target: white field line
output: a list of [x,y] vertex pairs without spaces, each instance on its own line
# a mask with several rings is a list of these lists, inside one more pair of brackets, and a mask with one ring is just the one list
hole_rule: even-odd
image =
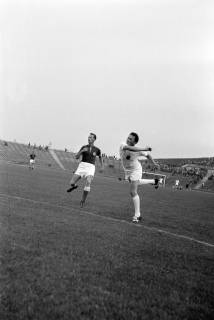
[[135,227],[142,228],[151,231],[160,233],[176,238],[194,242],[205,246],[214,248],[214,244],[196,239],[192,237],[187,236],[175,233],[165,230],[154,227],[150,227],[143,225],[145,224],[138,223],[140,224],[135,224],[131,222],[110,217],[104,216],[99,215],[99,214],[88,211],[84,209],[78,209],[78,208],[59,205],[49,203],[49,202],[34,200],[33,199],[25,198],[17,196],[13,196],[1,193],[0,194],[0,202],[5,199],[5,197],[14,199],[19,200],[29,201],[30,202],[40,204],[51,206],[55,208],[59,208],[69,210],[74,210],[80,213],[88,214],[89,215],[100,218],[100,219],[107,220],[119,223],[124,223],[130,226]]
[[50,154],[57,163],[61,168],[61,169],[65,170],[65,169],[62,163],[53,149],[49,149],[49,152]]

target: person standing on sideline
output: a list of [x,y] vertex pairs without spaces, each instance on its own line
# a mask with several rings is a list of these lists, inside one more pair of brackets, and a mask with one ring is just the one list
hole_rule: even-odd
[[30,157],[29,165],[29,169],[33,170],[35,165],[35,160],[36,156],[33,150],[32,152],[29,157]]
[[82,178],[86,178],[86,181],[82,196],[82,199],[80,203],[81,207],[83,207],[85,203],[87,197],[91,189],[91,184],[94,177],[95,171],[95,165],[96,157],[99,157],[101,168],[100,172],[101,171],[103,171],[103,163],[101,155],[101,150],[93,145],[96,139],[96,134],[92,133],[90,133],[88,137],[88,144],[81,147],[80,151],[76,154],[76,159],[79,159],[81,156],[81,161],[78,166],[77,170],[75,171],[73,176],[70,182],[70,188],[66,190],[68,191],[66,192],[71,192],[77,188],[78,188],[77,182]]
[[139,137],[137,133],[131,132],[128,137],[126,143],[122,143],[120,146],[120,155],[122,166],[124,170],[125,174],[125,180],[128,180],[130,183],[130,193],[133,201],[134,207],[135,212],[132,221],[135,223],[137,223],[142,219],[140,209],[140,199],[138,193],[138,186],[144,184],[151,184],[158,188],[159,184],[159,179],[155,178],[156,179],[142,179],[142,167],[139,161],[142,157],[145,157],[152,162],[153,165],[158,168],[159,166],[153,159],[150,154],[144,151],[149,151],[153,150],[149,147],[144,148],[134,146],[139,142]]
[[180,182],[179,179],[176,179],[175,182],[175,189],[179,189]]

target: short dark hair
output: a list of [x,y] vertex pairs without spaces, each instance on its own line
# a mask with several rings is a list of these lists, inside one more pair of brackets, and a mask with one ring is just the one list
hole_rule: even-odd
[[92,133],[89,134],[92,135],[93,135],[95,140],[97,139],[96,134]]
[[133,132],[132,132],[129,134],[135,137],[135,142],[137,143],[139,141],[139,137],[137,133]]

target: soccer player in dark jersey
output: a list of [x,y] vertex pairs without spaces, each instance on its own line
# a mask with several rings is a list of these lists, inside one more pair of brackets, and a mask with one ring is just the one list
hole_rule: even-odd
[[77,188],[78,188],[77,182],[82,178],[86,178],[86,183],[83,192],[82,199],[80,203],[81,207],[83,207],[85,203],[87,197],[89,193],[91,188],[91,184],[94,177],[95,171],[95,165],[96,157],[99,157],[100,162],[101,166],[101,171],[103,171],[103,163],[101,155],[101,150],[93,145],[96,139],[96,135],[94,133],[90,133],[88,139],[88,144],[83,146],[80,150],[76,155],[76,159],[78,159],[82,157],[81,161],[70,182],[71,187],[66,192],[70,192]]

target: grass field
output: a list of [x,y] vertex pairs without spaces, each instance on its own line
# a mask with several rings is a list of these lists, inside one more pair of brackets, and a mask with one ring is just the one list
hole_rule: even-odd
[[66,319],[82,320],[89,319],[128,319],[180,319],[184,320],[213,319],[214,311],[214,227],[214,194],[198,192],[176,191],[166,188],[156,190],[149,186],[141,187],[140,192],[142,203],[143,223],[135,225],[130,222],[133,213],[128,184],[111,178],[96,177],[86,206],[81,210],[79,206],[82,190],[82,185],[70,195],[66,193],[70,176],[68,171],[38,168],[30,172],[26,166],[8,164],[1,162],[0,167],[0,206],[1,254],[0,274],[1,278],[0,289],[0,320],[29,319],[37,320]]

